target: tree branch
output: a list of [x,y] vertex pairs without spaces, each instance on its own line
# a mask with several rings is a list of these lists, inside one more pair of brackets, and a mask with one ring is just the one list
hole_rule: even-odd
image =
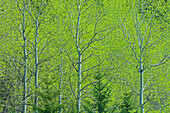
[[78,98],[73,90],[71,82],[71,75],[69,78],[69,82],[71,90],[76,99],[78,99]]
[[69,57],[69,61],[70,60],[72,65],[77,72],[78,72],[78,70],[75,66],[73,60],[72,62],[71,58],[66,50],[64,51],[66,52],[68,57]]
[[100,65],[101,63],[102,65],[102,62],[88,69],[82,71],[82,73],[86,71],[88,71]]
[[89,58],[92,58],[90,57],[94,54],[91,53],[90,55],[81,61],[81,63],[85,61]]
[[[167,61],[168,63],[168,61],[170,57],[170,56],[166,55],[156,64],[150,65],[150,67],[155,67],[165,64]],[[167,60],[164,59],[168,58],[167,59]]]
[[129,84],[129,82],[121,78],[117,75],[120,80],[125,81],[130,88],[138,95],[140,94]]
[[[94,33],[94,35],[92,37],[90,41],[91,41],[82,47],[82,49],[81,48],[82,52],[80,53],[82,55],[86,49],[88,49],[88,47],[93,43],[93,39],[95,38],[96,35],[97,35],[97,33]],[[87,45],[87,46],[86,45]],[[86,47],[85,46],[86,46]]]
[[30,10],[28,5],[28,1],[26,0],[28,11],[30,14],[34,22],[36,22],[36,21],[33,16]]

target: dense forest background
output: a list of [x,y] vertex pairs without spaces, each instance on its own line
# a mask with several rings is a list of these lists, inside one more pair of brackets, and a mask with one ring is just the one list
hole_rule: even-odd
[[168,0],[0,0],[0,23],[1,25],[0,32],[0,113],[81,113],[170,113],[170,80],[169,61],[170,57],[169,53],[170,41],[169,22],[170,18],[169,13],[169,4]]

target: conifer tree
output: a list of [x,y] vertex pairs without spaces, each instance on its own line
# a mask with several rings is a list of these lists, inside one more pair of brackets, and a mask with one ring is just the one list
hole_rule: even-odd
[[62,105],[60,105],[56,103],[57,101],[58,96],[60,92],[58,88],[56,91],[56,86],[55,88],[53,84],[57,83],[56,82],[55,80],[51,79],[48,78],[48,77],[44,79],[44,82],[45,84],[43,88],[45,90],[41,91],[38,91],[38,95],[41,101],[42,101],[41,106],[37,106],[33,105],[34,109],[37,109],[37,112],[42,113],[57,113],[60,109]]
[[135,104],[132,99],[133,99],[132,94],[131,92],[127,92],[126,90],[126,92],[122,98],[123,101],[120,106],[121,112],[119,113],[133,113],[131,112],[136,113],[137,113],[136,106],[135,108]]
[[85,107],[84,105],[85,111],[88,111],[88,113],[93,113],[93,111],[95,112],[97,111],[99,113],[105,113],[109,111],[108,105],[107,105],[109,101],[109,97],[111,96],[111,91],[108,86],[108,81],[106,84],[104,81],[106,74],[102,72],[99,69],[96,74],[94,76],[95,83],[92,86],[92,102],[88,101],[86,101],[89,107]]

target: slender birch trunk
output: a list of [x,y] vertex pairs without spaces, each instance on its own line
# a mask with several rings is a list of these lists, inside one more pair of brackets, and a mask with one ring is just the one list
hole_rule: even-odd
[[[35,40],[35,89],[36,87],[35,96],[35,106],[38,106],[38,92],[37,94],[38,88],[38,56],[37,47],[38,33],[38,26],[39,28],[38,24],[39,14],[39,10],[36,17],[36,31],[35,35],[36,33]],[[38,111],[35,107],[35,113],[38,113]]]
[[27,77],[27,49],[26,51],[27,42],[25,34],[25,12],[26,6],[25,8],[26,3],[25,5],[25,0],[23,2],[23,14],[22,12],[23,18],[23,26],[22,24],[23,27],[22,28],[23,32],[22,30],[23,34],[24,46],[24,68],[23,83],[23,113],[26,113],[26,109],[27,105],[26,107],[27,102],[26,99],[27,89],[27,85],[26,81]]
[[142,48],[143,39],[142,37],[140,48],[140,54],[141,52],[140,58],[140,67],[139,71],[140,75],[140,103],[141,113],[144,113],[143,98],[143,69],[144,71],[143,66],[143,62],[142,64],[143,60],[142,62],[143,55],[143,51],[142,49],[143,47]]
[[79,59],[78,70],[78,99],[77,112],[79,113],[81,108],[81,67],[82,55],[80,54],[80,50],[78,54],[79,55]]
[[81,108],[81,66],[82,58],[81,51],[79,45],[79,31],[80,17],[80,7],[79,3],[77,3],[78,7],[78,20],[77,24],[76,37],[76,46],[78,54],[78,93],[77,108],[77,113],[79,113]]
[[[63,76],[63,56],[61,54],[61,71],[60,82],[59,87],[60,91],[59,98],[59,104],[60,106],[59,113],[62,113],[61,103],[62,104],[61,100],[62,96],[61,92],[62,86],[62,82],[63,78],[62,80]],[[62,51],[61,50],[61,52],[62,52]]]
[[[144,39],[141,32],[141,28],[140,30],[140,34],[138,31],[139,35],[138,35],[141,39],[139,44],[141,45],[139,45],[140,49],[140,59],[139,64],[140,62],[140,68],[139,66],[140,70],[139,68],[140,78],[140,112],[143,113],[144,113],[143,97],[143,90],[144,92],[143,87],[143,70],[144,72],[143,65],[143,43]],[[143,0],[142,1],[142,8],[141,19],[143,22]],[[139,25],[138,26],[139,28]]]

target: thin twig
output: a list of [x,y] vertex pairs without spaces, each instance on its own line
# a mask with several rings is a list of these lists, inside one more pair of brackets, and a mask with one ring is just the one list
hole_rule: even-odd
[[71,82],[71,75],[69,78],[69,82],[71,90],[76,99],[78,99],[78,98],[73,90]]

